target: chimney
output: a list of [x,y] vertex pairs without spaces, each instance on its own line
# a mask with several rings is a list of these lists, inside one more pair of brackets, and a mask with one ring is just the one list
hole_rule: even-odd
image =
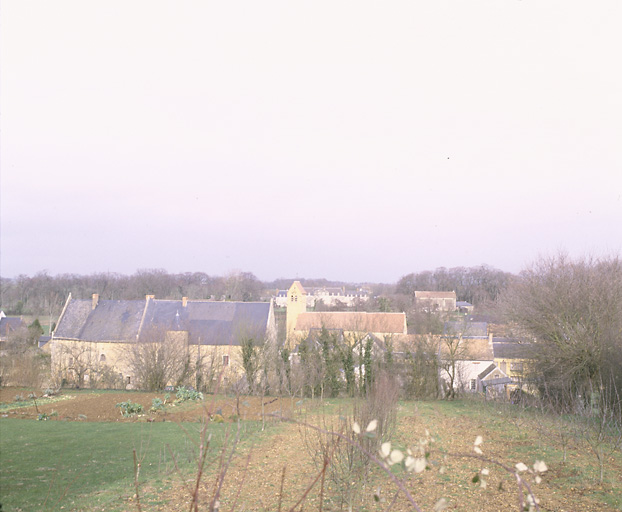
[[186,297],[182,297],[182,307],[187,307],[188,298]]
[[99,296],[98,294],[93,294],[92,297],[92,310],[94,310],[98,304]]

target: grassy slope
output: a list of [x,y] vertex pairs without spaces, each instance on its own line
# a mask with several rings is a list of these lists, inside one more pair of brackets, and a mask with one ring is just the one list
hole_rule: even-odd
[[[128,501],[133,494],[132,479],[133,471],[132,450],[146,454],[141,471],[143,501],[148,511],[160,503],[158,496],[170,485],[180,486],[165,445],[169,445],[180,463],[190,472],[195,450],[190,438],[196,438],[200,424],[185,424],[189,437],[174,423],[91,423],[43,422],[1,419],[0,424],[0,500],[6,510],[58,510],[62,504],[66,510],[126,510],[134,508]],[[567,462],[563,463],[560,447],[553,439],[540,436],[532,413],[509,407],[499,407],[476,401],[459,401],[452,402],[401,402],[398,431],[392,440],[396,446],[407,447],[417,440],[427,428],[436,439],[435,454],[439,448],[449,451],[471,452],[475,435],[484,435],[484,452],[511,464],[521,461],[530,465],[537,459],[544,459],[551,468],[540,491],[547,494],[545,511],[567,509],[568,502],[581,506],[583,510],[622,510],[622,455],[618,452],[610,461],[605,486],[596,485],[596,462],[584,448],[576,447],[571,450]],[[412,480],[414,494],[422,499],[421,504],[430,509],[439,497],[444,496],[464,510],[480,510],[482,499],[486,500],[486,510],[506,510],[508,501],[501,492],[495,491],[498,481],[508,480],[496,470],[490,476],[491,488],[484,493],[469,480],[478,467],[473,461],[457,460],[448,463],[448,472],[440,476],[437,457],[432,470]],[[264,470],[261,478],[271,483],[273,488],[267,499],[273,499],[282,466],[280,461],[267,475]],[[325,414],[336,414],[348,408],[348,400],[330,401],[330,407],[322,408]],[[226,426],[211,424],[215,456]],[[245,421],[245,438],[256,439],[257,424]],[[279,429],[271,429],[262,434],[261,444],[269,443]],[[296,465],[288,469],[294,479]],[[428,496],[420,496],[423,489],[430,491]],[[243,455],[246,450],[243,446],[238,454]],[[296,435],[291,442],[300,443]]]
[[[139,457],[144,456],[141,467],[140,479],[152,489],[164,488],[179,480],[170,453],[174,454],[179,466],[185,471],[192,470],[196,452],[193,442],[198,439],[200,424],[186,424],[183,429],[175,423],[91,423],[51,421],[47,422],[1,419],[0,424],[0,476],[1,502],[5,510],[57,510],[63,505],[66,510],[127,510],[127,501],[133,494],[133,449]],[[211,424],[210,429],[212,436],[211,446],[216,454],[228,425]],[[246,436],[258,428],[255,423],[245,423]]]
[[[542,486],[534,486],[534,491],[555,501],[555,496],[572,496],[582,504],[583,510],[622,510],[622,455],[619,450],[610,456],[603,485],[598,483],[598,464],[588,447],[578,438],[569,450],[567,461],[563,462],[563,452],[553,429],[543,429],[544,420],[531,411],[512,406],[474,400],[458,400],[451,402],[423,402],[416,405],[420,425],[430,430],[437,439],[437,445],[449,451],[470,452],[476,435],[484,435],[484,453],[512,466],[519,461],[531,466],[535,460],[545,460],[549,468]],[[460,481],[449,474],[444,477],[450,484],[447,488],[454,494],[461,494]],[[474,474],[479,467],[472,462],[455,460],[452,466],[469,467]],[[490,477],[491,483],[503,480]],[[411,409],[414,405],[408,404],[406,408]]]

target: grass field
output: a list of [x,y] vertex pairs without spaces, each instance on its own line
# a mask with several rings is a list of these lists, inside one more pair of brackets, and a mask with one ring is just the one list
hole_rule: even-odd
[[[181,477],[190,478],[194,472],[200,423],[146,422],[144,418],[131,422],[36,421],[31,419],[1,418],[0,423],[0,501],[4,510],[37,510],[116,511],[135,510],[133,449],[142,461],[140,474],[142,511],[188,510],[188,493],[181,486]],[[482,434],[484,454],[511,465],[521,461],[530,466],[537,460],[544,459],[549,468],[536,492],[545,511],[622,511],[622,455],[618,449],[608,455],[604,483],[598,483],[598,464],[586,445],[576,438],[568,448],[566,460],[553,428],[546,430],[543,420],[532,411],[473,400],[457,400],[452,402],[399,402],[397,428],[391,439],[393,446],[408,449],[428,430],[435,439],[429,460],[429,471],[408,478],[407,485],[424,510],[431,510],[440,497],[448,498],[451,510],[516,511],[516,495],[511,477],[501,471],[491,471],[489,489],[483,490],[471,481],[482,465],[467,458],[443,459],[442,453],[473,453],[473,439]],[[283,510],[291,507],[318,474],[309,451],[301,440],[300,426],[293,424],[272,424],[263,432],[259,421],[241,421],[242,440],[223,489],[221,510],[229,510],[237,498],[237,510],[276,510],[281,484],[283,488]],[[295,417],[312,422],[334,420],[348,411],[352,404],[349,399],[319,401],[303,400],[296,409]],[[202,497],[211,496],[221,445],[235,423],[210,423],[211,443]],[[339,498],[340,488],[327,477],[323,496],[324,510],[339,510],[343,503]],[[387,510],[388,502],[375,503],[370,489],[355,510]],[[374,473],[373,489],[380,488],[387,499],[395,489],[379,471]],[[305,510],[318,510],[319,494],[317,485],[307,498]],[[85,393],[72,399],[86,404],[94,395]],[[409,510],[404,500],[398,500],[392,510]],[[182,475],[175,470],[171,454],[175,457]]]
[[[175,469],[174,457],[180,470],[186,475],[194,470],[201,423],[179,425],[172,423],[93,423],[4,419],[0,423],[0,482],[2,510],[82,510],[98,510],[115,511],[128,509],[128,500],[134,495],[133,480],[134,470],[133,449],[141,461],[140,480],[148,490],[143,498],[145,506],[159,504],[157,493],[179,483],[179,476]],[[217,453],[227,430],[232,424],[211,424],[211,450]],[[257,432],[261,425],[256,422],[244,422],[243,437],[247,439]]]

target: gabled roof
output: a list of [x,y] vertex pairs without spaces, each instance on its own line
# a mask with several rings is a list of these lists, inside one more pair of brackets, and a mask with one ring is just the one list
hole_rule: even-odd
[[297,318],[295,329],[301,331],[308,331],[315,328],[340,329],[350,332],[373,333],[384,333],[389,334],[406,333],[406,320],[405,313],[380,313],[358,312],[308,312],[306,313],[301,313]]
[[91,341],[123,341],[137,338],[146,301],[130,300],[100,300],[95,308],[92,308],[90,299],[87,302],[91,309],[76,338]]
[[495,374],[499,376],[494,378],[504,378],[508,375],[504,372],[493,363],[491,363],[487,368],[478,375],[478,378],[481,380],[489,378]]
[[488,367],[479,374],[478,373],[478,378],[481,379],[482,379],[487,375],[493,371],[496,367],[497,366],[493,363],[491,363]]
[[192,301],[183,302],[178,300],[123,300],[119,301],[103,300],[98,301],[94,309],[91,300],[76,300],[70,299],[54,333],[54,338],[101,342],[133,341],[139,338],[144,339],[155,336],[162,337],[163,333],[170,331],[183,331],[188,333],[189,344],[218,345],[239,344],[242,338],[248,336],[256,339],[265,335],[271,316],[271,303]]
[[151,300],[147,310],[143,332],[147,333],[146,325],[159,330],[174,331],[188,331],[190,344],[213,345],[238,345],[244,337],[257,339],[262,338],[265,334],[269,319],[270,311],[270,303],[197,301],[188,301],[184,308],[180,301],[170,300]]
[[12,332],[26,325],[24,323],[19,317],[5,317],[0,317],[0,336],[5,337],[9,335]]
[[307,293],[304,288],[300,282],[301,281],[294,281],[290,287],[288,291],[295,287],[296,287],[299,289],[300,293],[304,295],[307,294]]

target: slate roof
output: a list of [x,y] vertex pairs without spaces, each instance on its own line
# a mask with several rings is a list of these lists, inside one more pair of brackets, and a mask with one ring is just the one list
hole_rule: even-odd
[[[80,330],[78,338],[83,340],[92,341],[117,341],[134,340],[139,331],[141,319],[145,306],[145,301],[115,300],[100,300],[94,310],[91,305],[91,311],[85,321]],[[91,304],[90,299],[87,303]]]
[[340,329],[351,332],[378,333],[394,334],[399,333],[406,333],[406,320],[405,313],[381,313],[359,312],[308,312],[306,313],[301,313],[297,318],[295,329],[301,331],[308,331],[315,328]]
[[490,373],[496,368],[496,365],[493,363],[491,363],[486,369],[479,374],[478,373],[478,377],[480,380],[487,376]]
[[466,301],[457,301],[456,304],[457,307],[471,307],[474,306],[470,303]]
[[22,320],[18,317],[5,317],[0,318],[0,336],[5,337],[9,335],[9,333],[14,331],[25,325]]
[[487,322],[469,322],[453,321],[444,323],[444,334],[460,334],[464,337],[483,337],[488,336],[488,326]]
[[532,356],[533,345],[529,343],[522,343],[518,340],[513,338],[497,337],[493,337],[493,349],[495,358],[500,359],[530,359]]
[[139,338],[147,339],[151,336],[159,336],[166,331],[187,331],[190,344],[219,345],[239,344],[243,336],[261,337],[265,335],[270,315],[271,303],[192,301],[187,301],[186,306],[180,300],[162,300],[152,299],[148,301],[142,300],[124,300],[120,301],[100,300],[93,310],[92,300],[70,300],[54,334],[55,338],[102,342],[131,341]]

